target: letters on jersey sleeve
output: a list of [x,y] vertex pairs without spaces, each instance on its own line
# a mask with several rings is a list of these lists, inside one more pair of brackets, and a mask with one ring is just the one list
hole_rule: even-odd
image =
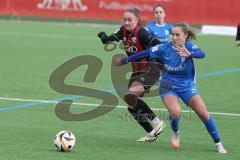
[[194,58],[204,58],[205,57],[205,53],[196,45],[190,42],[187,42],[186,45],[187,50],[191,53],[191,57]]
[[196,45],[191,42],[186,42],[186,47],[190,52],[194,52],[198,50],[199,49],[197,45]]
[[167,44],[160,44],[158,45],[157,45],[151,48],[150,51],[150,57],[153,58],[159,58],[161,53],[162,53],[166,45]]

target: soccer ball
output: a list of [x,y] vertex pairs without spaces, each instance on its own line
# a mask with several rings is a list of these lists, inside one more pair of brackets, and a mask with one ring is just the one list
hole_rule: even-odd
[[69,152],[74,148],[76,139],[75,140],[75,136],[69,131],[59,131],[61,132],[57,133],[54,139],[54,144],[56,147],[58,151],[67,152]]

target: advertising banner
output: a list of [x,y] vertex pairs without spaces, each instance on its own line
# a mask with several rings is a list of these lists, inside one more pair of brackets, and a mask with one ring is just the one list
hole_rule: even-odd
[[70,18],[98,20],[117,21],[121,21],[124,10],[135,7],[139,9],[141,13],[141,19],[147,22],[153,20],[153,13],[152,15],[153,7],[157,4],[161,4],[166,9],[167,15],[166,20],[171,23],[182,21],[186,21],[195,24],[204,24],[227,25],[236,25],[240,20],[240,9],[238,8],[240,5],[240,0],[130,0],[132,1],[126,0],[0,0],[0,14],[9,14],[17,16],[32,16],[47,17]]
[[6,0],[0,0],[0,15],[7,15],[11,14],[7,11],[9,11],[8,7],[9,5],[8,6],[8,1]]

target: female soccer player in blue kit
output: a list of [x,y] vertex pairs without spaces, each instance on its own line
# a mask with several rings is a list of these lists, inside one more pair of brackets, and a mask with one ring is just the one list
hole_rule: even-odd
[[116,58],[114,61],[115,65],[122,65],[137,59],[145,57],[158,58],[160,59],[164,66],[161,82],[159,89],[159,93],[165,105],[168,110],[170,119],[170,124],[173,132],[171,142],[172,146],[176,149],[180,147],[179,132],[179,124],[181,108],[178,99],[181,98],[185,104],[192,108],[199,117],[203,122],[206,128],[214,141],[216,145],[216,151],[219,153],[227,153],[222,144],[220,140],[220,137],[214,121],[212,117],[208,113],[206,106],[199,94],[195,86],[195,69],[193,61],[193,58],[204,58],[205,54],[203,51],[190,41],[196,38],[196,36],[194,32],[188,24],[183,22],[175,25],[173,31],[173,41],[165,44],[161,44],[125,58]]
[[165,11],[164,7],[159,4],[155,6],[153,10],[153,14],[155,19],[155,21],[149,23],[146,27],[147,31],[155,38],[158,39],[161,43],[165,43],[168,42],[170,37],[171,37],[172,33],[172,25],[169,24],[165,22],[166,11]]

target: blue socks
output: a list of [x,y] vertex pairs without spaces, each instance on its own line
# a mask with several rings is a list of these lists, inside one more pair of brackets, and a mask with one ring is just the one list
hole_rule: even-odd
[[177,133],[179,129],[179,124],[180,116],[175,118],[176,117],[172,117],[170,114],[169,116],[170,124],[172,129],[174,133]]
[[[211,136],[215,143],[221,142],[220,141],[220,137],[214,121],[213,119],[214,118],[210,116],[210,118],[208,120],[204,121],[203,122],[208,132]],[[182,116],[176,117],[177,118],[171,116],[170,114],[169,116],[170,124],[172,129],[174,133],[177,133],[179,129],[179,125],[180,117]]]
[[214,141],[216,143],[220,142],[220,139],[219,134],[214,121],[212,117],[210,115],[210,118],[208,120],[204,121],[203,122],[205,126],[208,131],[209,135],[210,134]]

